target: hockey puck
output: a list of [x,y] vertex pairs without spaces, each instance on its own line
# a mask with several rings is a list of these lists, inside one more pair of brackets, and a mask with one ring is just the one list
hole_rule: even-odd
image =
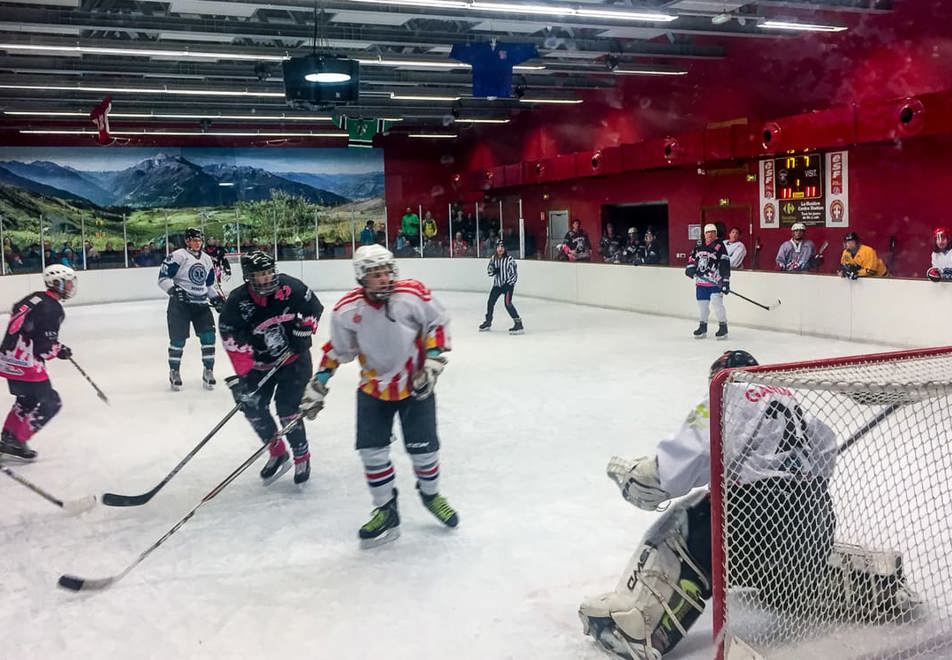
[[57,582],[59,587],[74,591],[78,591],[82,589],[84,583],[83,579],[72,576],[62,575]]

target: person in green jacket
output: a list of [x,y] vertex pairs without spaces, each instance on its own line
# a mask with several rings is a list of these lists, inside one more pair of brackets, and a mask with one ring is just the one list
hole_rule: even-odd
[[401,221],[401,230],[407,238],[412,241],[419,238],[420,224],[420,220],[418,215],[414,213],[411,207],[407,207]]

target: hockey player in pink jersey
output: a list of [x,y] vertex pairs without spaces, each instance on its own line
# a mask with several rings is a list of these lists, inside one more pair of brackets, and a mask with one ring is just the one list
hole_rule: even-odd
[[406,449],[414,466],[417,487],[425,507],[445,526],[456,527],[460,517],[438,490],[440,472],[434,387],[447,362],[444,353],[450,350],[449,319],[443,307],[421,282],[410,279],[398,280],[394,255],[381,245],[367,245],[357,249],[353,261],[356,278],[360,286],[343,296],[332,312],[330,341],[325,344],[323,358],[303,397],[301,409],[312,420],[323,407],[328,381],[339,366],[357,358],[362,366],[357,395],[356,447],[360,455],[375,509],[370,520],[358,530],[362,547],[370,547],[391,541],[400,536],[394,468],[390,458],[391,431],[394,415],[399,416]]

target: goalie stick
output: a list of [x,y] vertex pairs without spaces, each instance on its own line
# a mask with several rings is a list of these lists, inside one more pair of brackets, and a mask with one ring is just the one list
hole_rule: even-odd
[[[113,576],[97,579],[90,579],[64,574],[59,577],[58,586],[73,591],[90,590],[103,590],[122,579],[191,519],[202,506],[212,500],[261,456],[268,450],[270,442],[266,442],[206,495],[183,517],[121,572]],[[274,439],[283,437],[303,419],[303,414],[298,413],[281,429],[277,433]]]
[[[104,493],[101,502],[106,506],[123,507],[140,506],[149,502],[218,432],[241,408],[241,404],[236,404],[184,458],[154,487],[145,493],[134,495],[126,495],[111,493]],[[285,363],[290,356],[286,355],[262,378],[257,387],[249,396],[255,395],[263,386]]]
[[94,494],[86,497],[74,500],[61,500],[53,496],[23,477],[19,475],[4,465],[0,464],[0,470],[19,483],[48,501],[72,515],[78,514],[86,511],[94,507],[96,503],[96,498]]

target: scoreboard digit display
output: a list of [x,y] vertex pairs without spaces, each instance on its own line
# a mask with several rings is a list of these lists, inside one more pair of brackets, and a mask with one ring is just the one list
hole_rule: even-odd
[[776,175],[776,193],[780,211],[780,225],[789,226],[796,222],[802,222],[806,224],[822,224],[824,219],[823,158],[821,154],[786,155],[773,161]]

